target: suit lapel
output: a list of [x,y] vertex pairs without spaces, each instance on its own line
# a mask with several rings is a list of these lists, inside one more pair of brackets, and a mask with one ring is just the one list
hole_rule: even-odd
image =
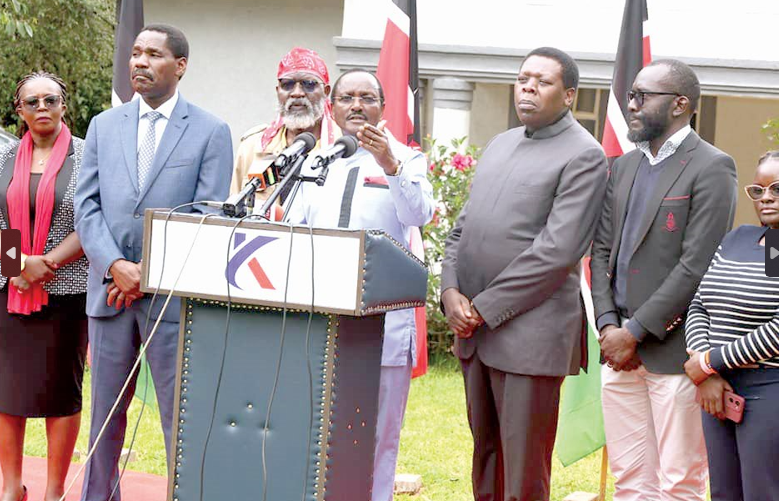
[[138,193],[138,183],[137,160],[138,138],[139,106],[139,100],[135,99],[125,109],[125,114],[121,122],[120,129],[120,138],[126,166],[130,180],[137,196]]
[[662,168],[654,191],[647,201],[641,224],[634,246],[631,250],[631,256],[642,242],[654,221],[663,199],[680,175],[689,161],[695,148],[698,144],[700,137],[692,130],[679,147],[675,153],[665,161],[666,165]]
[[633,158],[627,159],[623,167],[624,171],[620,176],[619,180],[615,187],[616,191],[616,196],[613,216],[614,226],[610,267],[613,267],[618,253],[629,199],[630,194],[643,154],[636,154]]
[[2,199],[3,203],[0,203],[0,214],[5,222],[7,227],[10,227],[9,217],[7,211],[7,200],[6,196],[10,183],[12,179],[15,166],[15,163],[18,152],[18,144],[13,150],[13,152],[6,160],[5,165],[0,175],[0,190],[3,194]]
[[68,153],[59,172],[55,181],[55,209],[61,205],[70,183],[74,168],[74,150],[72,140],[71,142]]
[[143,190],[138,199],[139,205],[154,182],[181,138],[188,125],[188,106],[185,100],[180,96],[175,106],[155,154],[154,160]]

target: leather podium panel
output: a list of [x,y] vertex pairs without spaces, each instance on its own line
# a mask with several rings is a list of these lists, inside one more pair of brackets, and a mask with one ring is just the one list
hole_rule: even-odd
[[[223,302],[188,299],[182,308],[182,332],[179,349],[175,423],[176,459],[169,480],[169,500],[184,501],[263,500],[263,464],[267,475],[267,501],[369,501],[378,397],[383,321],[384,315],[357,318],[314,314],[307,337],[308,312],[287,311],[282,347],[282,313],[280,309],[260,306],[232,305],[228,332],[225,336],[227,307]],[[273,398],[263,461],[263,441],[266,416],[272,392]]]
[[371,496],[376,420],[378,413],[378,395],[382,347],[381,338],[378,334],[383,332],[384,314],[367,317],[357,317],[339,316],[335,349],[335,376],[333,388],[335,393],[330,414],[326,489],[324,499],[328,501],[370,501]]

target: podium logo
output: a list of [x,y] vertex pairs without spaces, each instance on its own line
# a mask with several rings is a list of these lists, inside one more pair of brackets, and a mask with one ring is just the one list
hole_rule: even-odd
[[259,236],[254,238],[246,242],[246,233],[236,232],[234,237],[233,246],[233,250],[239,249],[233,255],[228,262],[225,274],[229,284],[241,290],[244,290],[236,282],[236,276],[239,270],[246,264],[257,282],[261,288],[266,289],[275,290],[275,288],[257,259],[254,255],[258,250],[267,244],[279,239],[275,237]]

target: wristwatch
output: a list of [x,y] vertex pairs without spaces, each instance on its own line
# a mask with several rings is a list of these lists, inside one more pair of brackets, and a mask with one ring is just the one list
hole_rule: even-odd
[[25,254],[21,253],[20,256],[20,260],[21,264],[20,271],[24,271],[27,257],[29,257]]
[[402,171],[403,166],[402,161],[401,163],[398,159],[396,169],[394,173],[395,174],[391,174],[388,176],[395,177],[396,177],[400,175]]

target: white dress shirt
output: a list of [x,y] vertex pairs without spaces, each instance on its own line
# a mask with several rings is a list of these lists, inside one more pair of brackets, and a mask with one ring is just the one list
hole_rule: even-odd
[[[390,138],[391,149],[396,158],[401,162],[402,170],[398,176],[387,176],[370,153],[361,147],[351,158],[337,160],[332,164],[324,186],[320,187],[313,183],[302,183],[287,220],[295,224],[307,224],[319,228],[381,229],[408,248],[412,227],[421,227],[432,219],[434,205],[431,185],[426,177],[427,163],[424,155]],[[406,366],[410,356],[414,364],[416,359],[415,340],[416,334],[413,308],[387,313],[382,356],[382,366]],[[301,174],[305,176],[317,176],[319,171],[312,171],[309,164],[303,166]],[[351,179],[355,181],[350,197],[347,188]]]
[[138,127],[137,146],[136,151],[140,150],[142,140],[145,138],[149,125],[149,120],[145,115],[151,111],[156,111],[163,115],[155,123],[155,151],[157,150],[166,127],[179,98],[179,92],[177,88],[173,96],[155,110],[148,105],[142,97],[139,98],[139,118]]

